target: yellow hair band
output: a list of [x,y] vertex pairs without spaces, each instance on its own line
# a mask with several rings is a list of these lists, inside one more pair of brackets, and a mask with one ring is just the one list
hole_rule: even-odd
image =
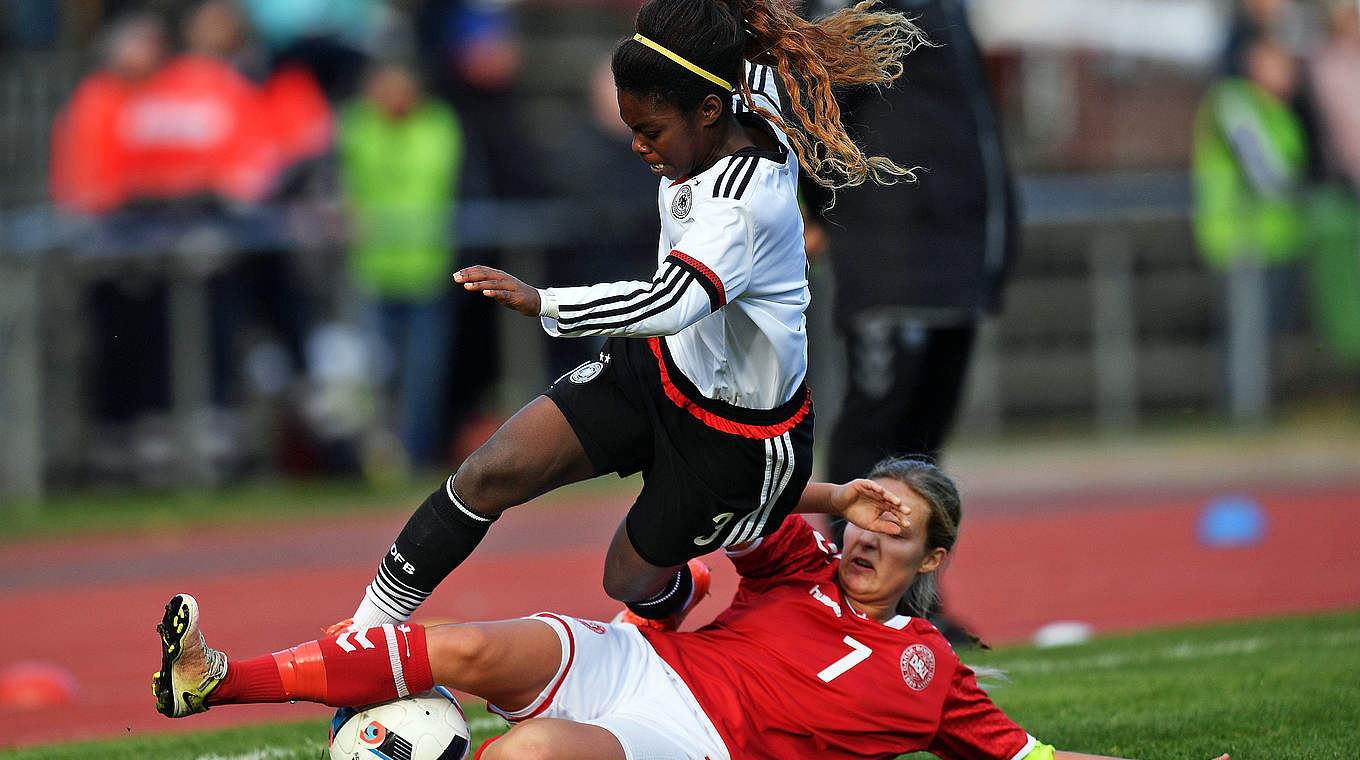
[[633,39],[663,55],[688,70],[730,92],[734,89],[730,83],[691,62],[654,41],[640,34],[634,34]]

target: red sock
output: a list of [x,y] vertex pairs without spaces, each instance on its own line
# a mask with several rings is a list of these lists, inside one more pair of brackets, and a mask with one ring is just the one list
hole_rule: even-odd
[[229,660],[226,677],[208,696],[204,703],[210,706],[220,704],[238,704],[268,702],[283,702],[289,699],[283,688],[277,665],[272,655],[266,655],[246,660]]
[[433,687],[424,626],[407,623],[396,626],[387,625],[309,642],[282,651],[248,660],[229,662],[227,676],[209,697],[208,704],[271,702],[298,700],[318,702],[337,707],[371,704],[425,691]]

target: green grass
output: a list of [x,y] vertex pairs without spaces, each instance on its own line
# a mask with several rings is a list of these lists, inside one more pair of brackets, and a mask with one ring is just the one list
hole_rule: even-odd
[[[0,758],[16,760],[145,760],[150,757],[159,760],[321,760],[326,757],[327,720],[304,721],[184,734],[132,737],[48,746],[23,750],[0,751]],[[464,703],[474,738],[471,745],[474,750],[486,738],[504,731],[508,724],[479,705]]]
[[[359,479],[263,480],[208,490],[167,490],[129,489],[118,491],[83,491],[55,494],[40,504],[0,504],[0,516],[5,522],[5,530],[0,533],[0,545],[31,539],[142,531],[182,526],[258,524],[262,521],[326,519],[345,514],[369,514],[386,511],[408,514],[447,476],[447,472],[431,472],[416,475],[408,485],[376,489]],[[604,477],[554,490],[553,499],[583,498],[590,495],[638,491],[640,477],[625,479]]]
[[1006,669],[1014,683],[990,689],[994,700],[1032,734],[1061,749],[1139,758],[1211,758],[1227,750],[1235,760],[1266,757],[1272,760],[1353,757],[1360,742],[1360,610],[1323,616],[1288,618],[1179,629],[1097,640],[1086,645],[1057,649],[1010,649],[965,655],[968,664]]
[[[970,665],[1005,669],[1013,682],[991,687],[993,699],[1032,734],[1062,749],[1149,759],[1185,758],[1205,760],[1227,750],[1235,760],[1316,760],[1354,756],[1360,743],[1360,610],[1339,613],[1176,629],[1100,639],[1087,644],[1055,649],[1011,648],[963,653]],[[158,760],[318,760],[327,734],[324,722],[311,721],[191,734],[125,737],[104,741],[0,752],[5,760],[115,760],[154,757]],[[474,729],[474,745],[504,726],[478,706],[466,704]]]

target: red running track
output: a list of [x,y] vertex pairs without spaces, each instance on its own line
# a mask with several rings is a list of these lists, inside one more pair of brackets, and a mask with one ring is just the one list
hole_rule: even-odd
[[[191,720],[171,721],[154,713],[149,680],[159,661],[154,630],[164,603],[177,591],[190,591],[201,599],[209,641],[238,657],[263,653],[316,637],[324,625],[348,615],[404,515],[235,529],[57,540],[6,545],[0,556],[0,668],[32,659],[57,664],[75,673],[80,689],[73,707],[33,709],[0,706],[0,722],[7,727],[0,746],[23,746],[77,739],[178,731],[324,715],[330,710],[306,704],[221,708]],[[952,613],[991,643],[1020,641],[1051,620],[1082,620],[1105,632],[1185,623],[1360,606],[1360,487],[1255,491],[1270,525],[1264,541],[1252,547],[1209,549],[1195,541],[1195,519],[1211,493],[1070,495],[1045,498],[976,498],[969,504],[961,540],[943,582]],[[511,617],[545,609],[604,619],[617,610],[599,588],[604,549],[629,500],[626,493],[599,503],[541,501],[506,514],[476,554],[432,598],[417,618],[423,622]],[[715,592],[691,617],[695,624],[707,621],[729,600],[736,581],[726,561],[714,556]]]

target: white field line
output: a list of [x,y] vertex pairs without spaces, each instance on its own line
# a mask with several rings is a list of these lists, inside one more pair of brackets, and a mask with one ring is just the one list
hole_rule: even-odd
[[[314,753],[321,744],[305,747],[270,747],[239,754],[225,755],[215,753],[197,756],[193,760],[278,760],[285,758],[295,757],[301,752]],[[502,731],[508,726],[507,722],[499,717],[487,715],[475,717],[468,721],[470,730],[475,733],[485,731]]]
[[487,715],[473,718],[467,722],[472,733],[478,733],[484,731],[503,731],[509,726],[508,722],[497,716]]
[[210,754],[197,756],[194,760],[275,760],[279,758],[295,757],[301,752],[315,753],[316,747],[310,746],[305,748],[293,747],[289,748],[271,747],[233,755]]
[[[1266,637],[1256,636],[1201,644],[1182,643],[1147,652],[1120,654],[1109,654],[1069,659],[1018,659],[1012,662],[998,663],[1005,672],[1013,674],[1022,673],[1042,674],[1107,669],[1135,665],[1203,659],[1254,653],[1274,644],[1296,646],[1300,641],[1274,640]],[[1324,634],[1316,639],[1324,646],[1337,646],[1360,642],[1360,628]]]

